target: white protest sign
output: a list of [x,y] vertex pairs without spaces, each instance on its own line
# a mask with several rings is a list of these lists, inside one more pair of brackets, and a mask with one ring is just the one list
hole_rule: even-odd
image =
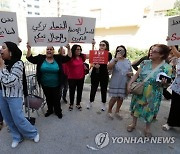
[[176,16],[176,17],[169,18],[168,23],[168,35],[167,39],[169,47],[171,45],[180,45],[180,16]]
[[68,44],[68,35],[67,28],[68,26],[66,21],[59,17],[27,17],[27,27],[28,37],[28,41],[31,46],[64,46]]
[[69,27],[68,28],[69,37],[68,38],[70,43],[91,43],[93,38],[94,38],[95,28],[95,26],[96,18],[83,17],[77,16],[72,16],[65,15],[61,16],[67,21]]
[[0,45],[4,42],[6,41],[10,41],[16,43],[16,44],[20,43],[18,41],[18,33],[17,22],[16,13],[12,12],[1,12],[0,10]]

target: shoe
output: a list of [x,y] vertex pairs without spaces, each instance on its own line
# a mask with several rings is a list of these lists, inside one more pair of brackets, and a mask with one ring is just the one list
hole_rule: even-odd
[[76,105],[76,108],[80,111],[82,111],[82,109],[81,105]]
[[64,103],[66,103],[67,105],[68,100],[67,102],[66,98],[63,98]]
[[34,139],[33,139],[35,143],[39,142],[40,138],[38,132],[37,134]]
[[123,119],[121,115],[119,114],[121,113],[115,113],[115,116],[120,120],[122,120]]
[[69,111],[72,111],[73,109],[73,105],[70,105],[69,107]]
[[87,109],[90,109],[92,107],[92,103],[94,102],[88,102],[87,107]]
[[54,113],[51,112],[47,112],[46,114],[45,112],[45,117],[47,117],[51,115],[52,114]]
[[112,113],[108,113],[107,115],[111,120],[115,119],[113,117],[113,114]]
[[62,113],[58,114],[57,113],[57,117],[60,119],[62,119],[63,115]]
[[128,124],[127,130],[128,132],[132,132],[135,128],[136,127],[132,124],[130,124],[129,126]]
[[151,132],[147,131],[144,131],[145,138],[146,137],[151,138],[152,136]]
[[12,148],[16,148],[19,144],[19,143],[23,141],[23,139],[19,141],[13,141],[11,145]]
[[162,126],[162,128],[164,131],[168,131],[171,127],[167,124],[166,124]]
[[101,110],[104,111],[106,110],[105,103],[102,103],[102,105]]

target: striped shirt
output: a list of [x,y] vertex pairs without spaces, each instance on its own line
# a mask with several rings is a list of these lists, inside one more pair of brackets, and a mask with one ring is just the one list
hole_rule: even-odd
[[22,61],[17,61],[12,67],[10,71],[9,71],[5,68],[1,69],[0,72],[0,80],[2,88],[3,96],[4,97],[23,97],[23,87],[22,83],[23,77],[23,68],[24,66]]

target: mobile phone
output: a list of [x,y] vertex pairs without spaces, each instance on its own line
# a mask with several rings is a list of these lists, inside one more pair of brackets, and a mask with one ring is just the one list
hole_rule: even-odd
[[161,75],[160,74],[159,78],[161,81],[163,77],[164,78],[167,79],[167,83],[171,83],[171,78],[167,76]]

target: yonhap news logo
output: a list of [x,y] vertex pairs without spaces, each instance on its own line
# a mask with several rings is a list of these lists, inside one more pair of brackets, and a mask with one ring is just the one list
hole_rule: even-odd
[[115,144],[143,144],[147,143],[154,144],[171,144],[175,143],[175,137],[164,137],[160,136],[148,137],[141,137],[143,136],[138,137],[134,137],[130,136],[131,137],[119,136],[112,136],[111,138],[108,132],[100,132],[95,136],[95,140],[96,147],[94,147],[87,145],[87,148],[94,150],[98,150],[107,147],[110,143]]

